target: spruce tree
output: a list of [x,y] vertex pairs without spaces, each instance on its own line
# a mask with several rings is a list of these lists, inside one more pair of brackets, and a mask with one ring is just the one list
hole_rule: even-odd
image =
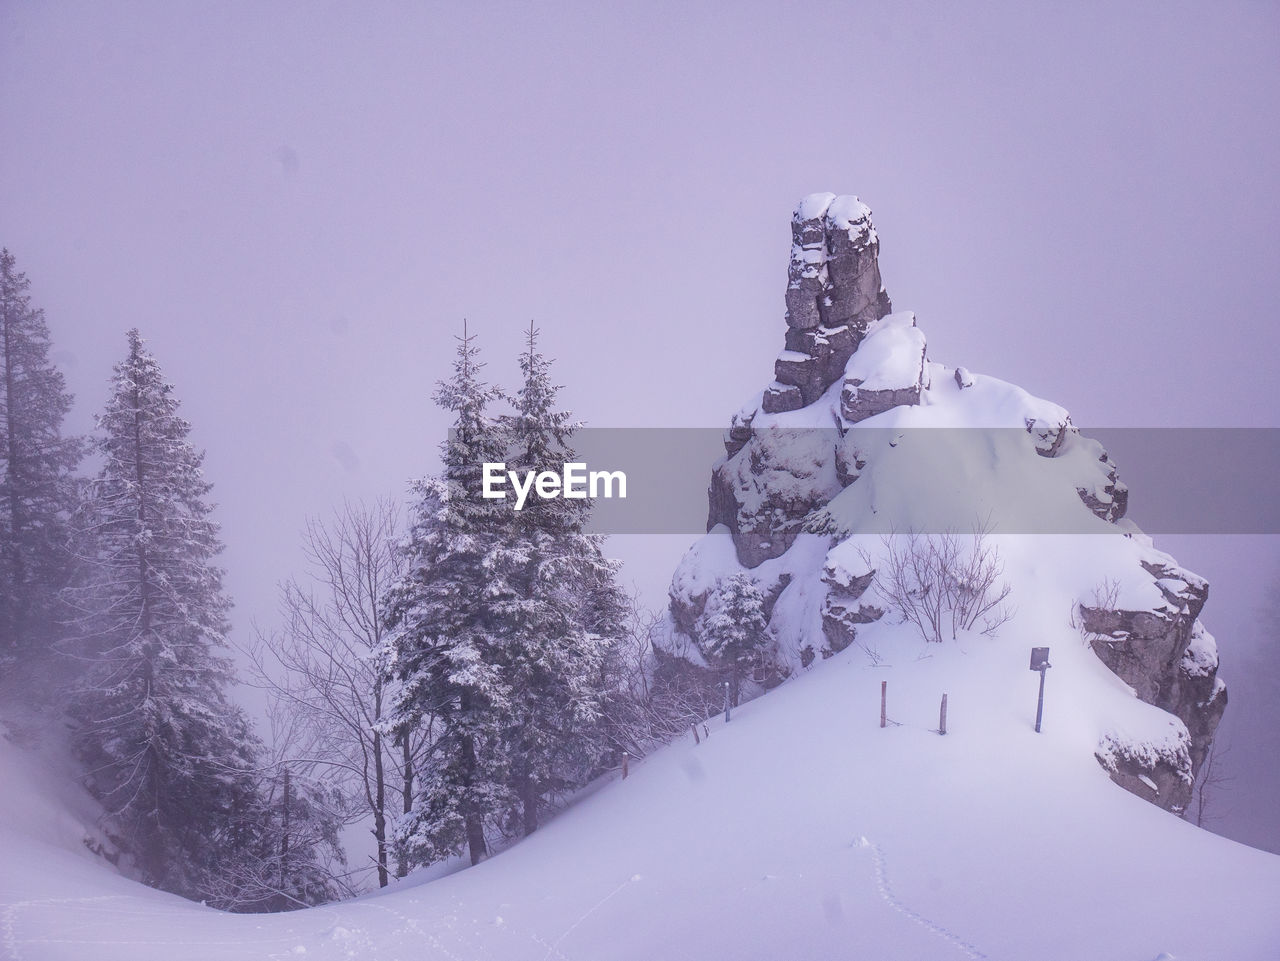
[[73,475],[81,456],[81,440],[62,435],[62,423],[72,403],[62,375],[49,359],[50,335],[42,311],[31,304],[28,278],[17,270],[15,258],[7,249],[0,252],[0,416],[0,657],[21,650],[47,647],[57,638],[58,594],[67,585],[71,570],[71,556],[68,546],[68,518],[74,506],[75,490]]
[[739,573],[721,581],[715,589],[699,622],[698,636],[703,653],[714,663],[719,663],[727,673],[732,703],[738,705],[742,676],[765,657],[772,642],[764,609],[764,597],[748,575]]
[[[518,596],[510,608],[509,632],[512,639],[504,668],[513,697],[507,728],[513,789],[520,803],[519,827],[525,835],[538,828],[538,807],[554,793],[579,786],[595,773],[611,746],[605,721],[609,692],[605,683],[607,660],[622,631],[625,600],[616,585],[616,567],[603,556],[601,538],[585,533],[591,510],[589,499],[531,497],[520,512],[510,512],[512,538],[522,562],[517,581]],[[551,362],[537,348],[537,331],[531,323],[520,365],[524,381],[514,399],[515,413],[507,422],[511,454],[519,470],[561,472],[564,464],[577,460],[571,441],[577,426],[570,413],[557,407],[558,386],[550,379]]]
[[239,868],[235,862],[255,843],[253,821],[260,804],[253,769],[259,749],[243,713],[229,702],[225,692],[232,678],[230,663],[216,652],[223,646],[230,603],[214,560],[222,548],[207,496],[212,488],[202,474],[203,455],[189,443],[190,425],[178,415],[178,402],[136,329],[128,334],[128,356],[115,369],[111,396],[99,421],[95,447],[103,462],[78,519],[80,547],[87,565],[84,579],[71,594],[85,628],[84,648],[92,664],[74,703],[78,746],[88,769],[88,782],[148,883],[193,898],[218,897]]
[[485,825],[510,806],[508,759],[503,733],[511,696],[501,666],[509,639],[506,613],[517,596],[511,579],[520,562],[508,546],[510,509],[504,501],[481,498],[482,463],[505,460],[501,432],[486,410],[501,393],[482,381],[477,347],[463,327],[451,380],[439,383],[434,402],[454,415],[453,427],[442,447],[442,473],[416,483],[402,576],[390,591],[385,605],[388,633],[386,661],[391,679],[399,683],[386,728],[402,737],[431,721],[437,733],[432,750],[418,777],[413,808],[398,825],[397,844],[419,863],[429,863],[466,850],[474,865],[487,853]]

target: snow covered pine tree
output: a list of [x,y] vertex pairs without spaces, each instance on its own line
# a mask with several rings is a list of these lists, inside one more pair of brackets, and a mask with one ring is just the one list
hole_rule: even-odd
[[73,402],[61,374],[49,360],[49,333],[42,311],[30,304],[28,279],[16,268],[16,260],[7,249],[0,252],[0,406],[0,660],[16,651],[46,649],[56,640],[60,591],[68,584],[72,559],[68,546],[68,521],[77,494],[73,477],[83,449],[80,440],[62,435],[62,423]]
[[418,778],[413,810],[398,824],[396,840],[418,864],[434,862],[466,849],[474,865],[486,854],[485,824],[513,806],[505,736],[512,695],[502,669],[510,624],[503,618],[519,598],[515,577],[523,566],[509,545],[509,509],[504,501],[481,499],[482,463],[504,460],[501,432],[487,414],[487,405],[501,394],[481,380],[477,348],[463,327],[451,380],[438,384],[434,402],[455,415],[453,427],[442,447],[442,475],[415,483],[403,577],[390,589],[385,606],[388,631],[386,661],[390,679],[398,683],[384,728],[403,737],[434,716],[436,737]]
[[764,597],[747,574],[738,573],[722,581],[715,589],[700,620],[699,635],[704,652],[713,663],[718,663],[727,671],[732,705],[738,706],[742,675],[761,661],[772,643],[764,610]]
[[232,675],[229,662],[213,652],[224,643],[230,602],[222,588],[222,572],[212,561],[222,548],[206,497],[211,488],[200,470],[203,456],[188,443],[189,424],[177,415],[178,403],[137,330],[128,332],[128,357],[115,368],[112,394],[98,422],[100,434],[94,443],[103,463],[78,517],[78,545],[86,566],[85,578],[69,594],[83,628],[83,655],[92,662],[73,703],[78,747],[88,770],[88,783],[147,883],[194,899],[209,898],[221,906],[234,906],[225,893],[226,879],[238,873],[234,860],[250,851],[260,836],[255,822],[260,810],[253,769],[258,747],[243,713],[224,696]]
[[[606,687],[608,658],[613,657],[624,630],[627,600],[616,584],[616,566],[603,556],[600,537],[584,533],[591,511],[590,499],[533,498],[518,512],[509,512],[513,546],[521,564],[515,579],[518,593],[505,616],[510,639],[503,668],[512,695],[507,731],[513,790],[520,802],[519,825],[526,836],[538,827],[538,806],[554,794],[581,786],[599,771],[600,763],[614,746],[606,720],[609,699],[621,694]],[[520,471],[560,473],[564,464],[577,460],[570,442],[576,427],[569,412],[555,408],[559,387],[550,381],[550,361],[537,350],[537,330],[530,324],[526,349],[519,358],[524,382],[513,401],[517,411],[506,421],[511,457]]]

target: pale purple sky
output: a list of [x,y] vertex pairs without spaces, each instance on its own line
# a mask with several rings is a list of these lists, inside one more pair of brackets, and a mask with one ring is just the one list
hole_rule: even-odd
[[[606,4],[0,3],[0,242],[12,250],[48,314],[62,365],[78,397],[75,426],[88,427],[130,326],[140,326],[183,401],[219,501],[239,633],[273,616],[273,584],[296,568],[301,522],[345,498],[403,491],[405,479],[431,470],[444,422],[428,400],[466,315],[499,378],[512,379],[521,330],[534,317],[572,406],[593,425],[716,426],[768,380],[781,337],[790,209],[802,194],[822,190],[859,194],[876,212],[885,281],[897,308],[916,310],[934,359],[1003,377],[1068,407],[1080,426],[1280,426],[1275,378],[1280,277],[1280,8],[1272,4],[831,4],[658,3]],[[1274,538],[1203,545],[1185,538],[1174,553],[1216,582],[1205,619],[1223,645],[1224,675],[1234,685],[1233,644],[1265,658],[1253,610],[1279,567]],[[658,594],[683,544],[619,544],[637,580]],[[1277,716],[1242,684],[1227,715],[1239,741]],[[1237,831],[1280,847],[1273,802],[1258,791]],[[1274,751],[1261,767],[1278,790]]]

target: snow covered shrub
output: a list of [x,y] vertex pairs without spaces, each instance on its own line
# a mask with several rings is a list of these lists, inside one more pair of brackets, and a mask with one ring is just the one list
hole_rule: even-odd
[[941,643],[946,632],[954,639],[961,630],[977,630],[990,637],[1013,616],[1014,609],[1006,603],[1012,589],[1009,584],[1000,580],[1003,568],[997,548],[987,542],[988,527],[976,524],[971,535],[964,537],[950,530],[932,536],[913,532],[883,537],[883,550],[875,587],[887,606],[898,613],[902,621],[911,623],[925,641]]
[[716,587],[698,624],[698,635],[705,653],[724,668],[728,675],[732,704],[738,705],[742,675],[749,670],[759,674],[772,642],[765,610],[764,596],[747,574],[738,573],[720,582]]

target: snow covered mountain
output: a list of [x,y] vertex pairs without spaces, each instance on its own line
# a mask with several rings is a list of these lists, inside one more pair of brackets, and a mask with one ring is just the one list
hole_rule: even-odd
[[[1227,702],[1214,639],[1197,619],[1209,593],[1204,579],[1184,570],[1125,517],[1128,494],[1104,448],[1079,433],[1065,410],[1000,380],[929,361],[925,335],[911,313],[893,311],[878,270],[878,238],[867,207],[854,197],[815,194],[802,199],[793,216],[784,350],[775,363],[775,380],[733,417],[725,439],[727,456],[712,469],[708,535],[686,555],[672,582],[670,653],[696,670],[712,659],[701,630],[720,583],[747,572],[766,599],[775,645],[756,673],[766,688],[822,657],[856,646],[873,662],[905,655],[900,648],[873,650],[861,639],[868,623],[903,613],[891,594],[926,590],[929,580],[973,574],[984,558],[974,555],[973,529],[985,530],[981,548],[996,573],[992,590],[1009,589],[1007,600],[967,626],[981,630],[1006,612],[1012,617],[989,637],[969,641],[1026,663],[1032,646],[1052,645],[1055,662],[1091,649],[1133,692],[1107,678],[1073,694],[1098,732],[1090,750],[1119,784],[1170,811],[1182,812]],[[938,566],[939,544],[951,551],[954,570],[922,571],[927,560]],[[1134,694],[1152,709],[1133,705]]]
[[[700,626],[721,582],[744,573],[766,599],[772,642],[748,687],[771,690],[678,742],[603,778],[536,834],[472,868],[423,871],[381,894],[284,915],[226,915],[125,880],[98,854],[93,807],[41,758],[0,736],[0,956],[18,961],[239,961],[243,959],[447,959],[451,961],[639,961],[809,959],[1076,961],[1272,961],[1280,955],[1280,858],[1207,833],[1168,812],[1182,806],[1226,700],[1212,639],[1197,620],[1208,590],[1125,519],[1126,493],[1104,451],[1072,428],[1065,411],[999,380],[928,362],[923,332],[882,293],[869,212],[853,199],[816,195],[799,205],[785,347],[773,383],[734,418],[711,483],[710,532],[693,546],[673,578],[664,668],[706,678]],[[897,544],[952,542],[961,562],[972,550],[967,523],[977,518],[1008,594],[998,606],[933,642],[895,614],[890,578]],[[1027,669],[1031,647],[1051,648],[1041,734],[1034,730],[1040,676]]]

